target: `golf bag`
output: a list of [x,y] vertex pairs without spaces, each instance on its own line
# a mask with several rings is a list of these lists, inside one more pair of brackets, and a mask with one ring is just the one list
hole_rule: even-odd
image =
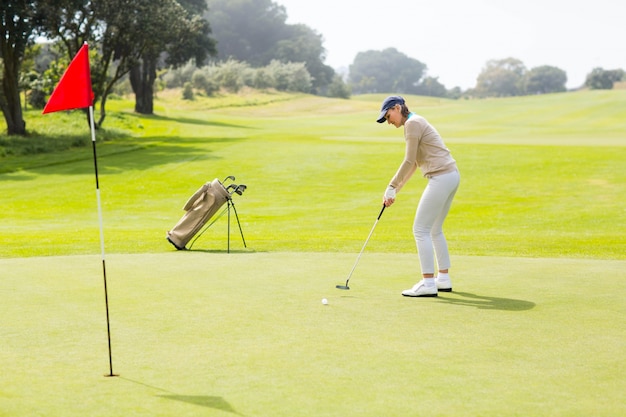
[[[246,189],[246,185],[238,185],[232,184],[226,187],[217,179],[205,184],[196,191],[188,200],[182,209],[186,212],[178,222],[167,234],[166,239],[178,250],[185,250],[188,243],[216,213],[225,203],[229,204],[228,210],[232,204],[232,196],[229,190],[240,195]],[[225,179],[235,179],[232,175]]]

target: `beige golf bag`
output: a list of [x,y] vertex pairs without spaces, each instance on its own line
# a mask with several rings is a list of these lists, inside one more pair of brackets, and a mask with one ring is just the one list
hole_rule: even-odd
[[[228,190],[218,179],[214,180],[205,184],[190,197],[183,208],[186,212],[176,225],[167,233],[166,239],[179,250],[185,250],[187,244],[202,228],[215,213],[226,203],[232,201],[232,197]],[[234,191],[240,194],[245,189],[245,185],[235,186]],[[235,177],[226,177],[233,179]],[[229,188],[234,187],[231,184]]]

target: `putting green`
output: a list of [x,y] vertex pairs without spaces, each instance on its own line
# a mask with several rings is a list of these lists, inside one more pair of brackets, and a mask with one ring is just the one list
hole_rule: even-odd
[[618,416],[626,414],[623,355],[626,332],[623,325],[626,261],[454,256],[454,291],[432,299],[403,298],[399,293],[416,281],[417,256],[409,254],[370,253],[366,249],[352,277],[350,292],[333,288],[344,281],[358,254],[354,253],[206,252],[199,251],[150,254],[109,255],[106,260],[112,337],[113,371],[121,376],[108,379],[109,367],[101,257],[92,255],[0,259],[2,301],[0,308],[4,384],[0,388],[0,416],[121,416],[327,416],[436,415],[561,416],[584,415]]

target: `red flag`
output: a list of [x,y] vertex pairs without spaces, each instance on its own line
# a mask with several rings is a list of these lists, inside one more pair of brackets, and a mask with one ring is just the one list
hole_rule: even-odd
[[94,95],[91,84],[90,69],[88,51],[88,45],[86,42],[78,52],[69,65],[50,97],[43,110],[43,114],[59,111],[83,108],[93,105]]

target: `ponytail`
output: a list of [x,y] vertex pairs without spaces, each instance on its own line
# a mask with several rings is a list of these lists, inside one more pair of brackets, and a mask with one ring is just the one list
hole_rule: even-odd
[[401,114],[404,118],[408,118],[410,111],[406,104],[401,104]]

